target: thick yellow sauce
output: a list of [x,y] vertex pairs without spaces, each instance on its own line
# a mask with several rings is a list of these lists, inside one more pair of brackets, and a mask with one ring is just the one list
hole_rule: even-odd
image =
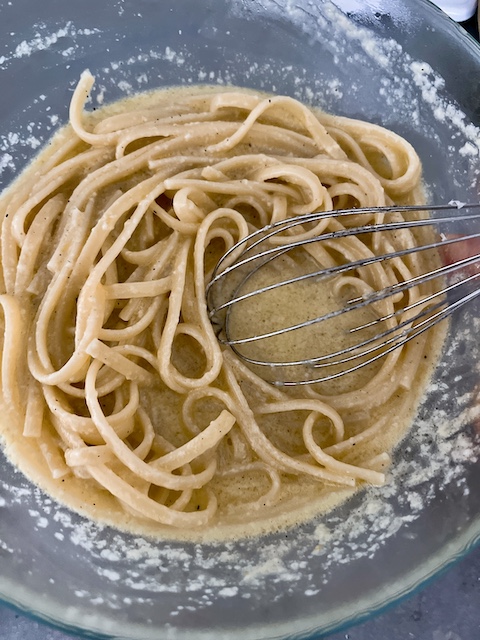
[[[303,521],[318,513],[327,511],[353,494],[353,490],[321,487],[314,480],[283,474],[282,498],[273,506],[258,510],[247,523],[238,505],[268,489],[268,483],[263,473],[212,481],[212,487],[217,495],[219,507],[212,524],[204,531],[179,531],[134,517],[122,509],[117,500],[90,480],[78,478],[71,474],[61,479],[53,479],[34,439],[23,437],[14,416],[9,415],[8,407],[3,407],[0,430],[8,458],[34,482],[55,499],[87,517],[124,529],[152,536],[199,539],[240,537],[260,534]],[[367,414],[360,412],[342,414],[348,433],[354,434],[381,417],[385,417],[385,429],[371,443],[371,459],[384,450],[391,451],[408,430],[437,360],[444,338],[444,328],[430,332],[417,373],[409,388],[394,394],[386,404],[374,408]],[[233,314],[232,325],[235,331],[250,333],[258,331],[260,326],[275,328],[321,313],[336,304],[327,287],[308,282],[303,285],[279,290],[269,298],[239,309]],[[310,357],[312,344],[316,344],[317,352],[331,352],[331,345],[339,346],[338,323],[316,326],[305,333],[291,333],[256,348],[255,355],[269,358]],[[154,423],[168,424],[167,438],[176,439],[180,417],[179,396],[162,385],[144,391],[144,401],[149,406]],[[295,454],[303,451],[299,436],[302,417],[287,413],[283,419],[277,415],[264,417],[262,428],[272,442],[287,453]],[[101,115],[119,113],[129,108],[147,107],[156,102],[173,99],[176,91],[168,90],[125,101],[101,110]],[[346,385],[359,386],[373,374],[367,366],[352,377],[333,382],[326,388],[329,394],[344,391]],[[55,152],[61,133],[46,148],[27,170],[31,172]],[[187,367],[188,359],[196,357],[185,343],[176,358]],[[359,322],[357,318],[341,320],[346,323]],[[91,119],[100,118],[98,111]],[[348,462],[356,462],[353,454]]]

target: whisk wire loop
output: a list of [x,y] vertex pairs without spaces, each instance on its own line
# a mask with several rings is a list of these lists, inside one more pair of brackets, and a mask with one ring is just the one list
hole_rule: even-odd
[[[221,259],[215,268],[206,290],[209,317],[215,327],[219,340],[229,346],[246,363],[272,371],[289,370],[293,367],[302,367],[301,376],[291,380],[274,377],[272,384],[284,386],[309,385],[336,379],[375,362],[414,339],[480,295],[480,288],[471,289],[480,275],[480,270],[470,274],[462,273],[480,263],[480,253],[463,256],[394,283],[349,299],[342,306],[326,313],[278,328],[239,337],[232,336],[230,324],[231,313],[237,304],[246,302],[251,298],[310,280],[316,284],[349,272],[358,273],[362,268],[427,251],[458,249],[461,243],[480,240],[480,232],[448,237],[444,235],[434,241],[402,248],[377,255],[371,251],[369,255],[340,264],[316,268],[309,271],[246,290],[247,283],[262,269],[282,256],[317,243],[324,243],[328,247],[338,240],[370,234],[434,227],[471,221],[480,219],[480,203],[464,204],[453,201],[448,204],[431,206],[413,205],[349,209],[306,214],[276,222],[252,233],[235,244]],[[387,323],[387,328],[347,346],[335,349],[331,353],[286,360],[256,358],[241,350],[241,346],[274,338],[328,321],[336,320],[347,313],[360,310],[370,306],[375,310],[376,318],[347,329],[350,335]],[[344,219],[349,216],[369,215],[380,221],[331,231],[327,230],[315,235],[285,241],[295,228],[328,219]],[[438,279],[441,285],[397,309],[391,301],[389,311],[379,313],[374,306]],[[421,213],[427,211],[453,214],[407,220],[384,221],[385,215],[395,213]],[[445,277],[460,274],[458,281],[445,283]],[[281,242],[272,242],[280,234],[284,234]],[[321,374],[330,367],[334,367],[334,372]],[[410,313],[419,307],[418,313]]]

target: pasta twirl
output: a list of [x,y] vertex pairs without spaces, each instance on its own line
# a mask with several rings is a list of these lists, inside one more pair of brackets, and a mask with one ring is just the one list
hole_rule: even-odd
[[[82,111],[94,79],[88,72],[83,74],[71,100],[70,124],[58,134],[49,150],[28,168],[1,199],[2,312],[3,332],[1,389],[11,425],[4,438],[25,439],[45,460],[44,468],[57,481],[80,478],[94,495],[106,495],[130,517],[188,530],[224,521],[246,521],[284,510],[303,495],[310,499],[365,484],[383,484],[390,423],[407,414],[419,396],[411,381],[425,379],[426,336],[390,354],[374,373],[344,389],[315,388],[284,392],[267,384],[219,344],[208,317],[204,290],[215,264],[225,250],[256,228],[286,217],[319,210],[415,201],[420,197],[420,162],[410,143],[380,126],[315,112],[291,98],[209,88],[159,92],[136,102],[130,100],[90,116]],[[324,264],[414,245],[415,237],[407,231],[395,236],[380,233],[376,239],[345,238],[312,250],[310,258]],[[346,277],[335,283],[336,296],[347,286],[361,293],[378,283],[386,285],[415,274],[422,267],[414,257],[391,266],[374,265],[365,276]],[[343,227],[333,214],[313,228],[300,229],[298,238]],[[412,288],[403,303],[413,303],[419,294]],[[28,473],[28,463],[19,464]]]

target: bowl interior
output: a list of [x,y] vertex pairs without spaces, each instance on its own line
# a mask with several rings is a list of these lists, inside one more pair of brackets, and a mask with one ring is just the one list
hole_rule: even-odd
[[[385,487],[360,493],[332,512],[291,529],[252,540],[210,544],[152,541],[97,525],[52,502],[0,456],[0,598],[63,627],[131,638],[156,638],[160,628],[171,638],[209,638],[214,630],[232,638],[266,638],[328,631],[361,618],[405,594],[475,543],[480,535],[480,480],[477,391],[479,347],[476,335],[480,306],[475,302],[452,320],[444,353],[411,431],[396,451],[391,480]],[[167,0],[163,2],[115,0],[66,4],[56,0],[18,0],[0,8],[0,78],[5,90],[0,101],[0,189],[4,188],[66,119],[71,90],[86,67],[97,77],[91,107],[134,92],[178,84],[231,84],[291,95],[326,110],[383,124],[409,139],[422,159],[427,190],[432,202],[478,200],[480,186],[478,84],[464,81],[480,74],[480,47],[430,3],[416,0],[365,3],[347,0],[313,3],[302,0],[281,6],[272,0],[245,3],[233,0]],[[478,222],[451,225],[454,233],[478,229]]]

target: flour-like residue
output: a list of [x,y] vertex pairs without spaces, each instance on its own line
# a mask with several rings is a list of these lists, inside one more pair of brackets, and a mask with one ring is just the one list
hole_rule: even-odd
[[[10,54],[0,56],[0,69],[4,67],[13,60],[31,56],[40,51],[48,50],[58,44],[70,43],[65,47],[61,47],[60,54],[65,57],[68,57],[75,52],[75,45],[76,39],[80,36],[88,36],[101,33],[101,30],[94,28],[77,28],[72,21],[69,21],[52,33],[46,23],[40,23],[34,26],[36,30],[32,38],[21,40],[14,48]],[[15,33],[12,38],[14,41]]]
[[459,150],[460,155],[469,155],[475,157],[480,156],[480,129],[467,120],[464,112],[456,107],[443,96],[442,97],[441,92],[444,88],[445,83],[439,74],[434,71],[430,65],[424,62],[412,61],[410,65],[413,81],[420,90],[424,102],[432,105],[434,117],[441,122],[447,123],[451,128],[460,133],[467,141]]
[[[77,26],[71,21],[67,21],[63,25],[59,25],[54,31],[44,22],[33,25],[31,37],[19,39],[16,33],[11,33],[11,50],[7,53],[0,56],[0,71],[26,58],[30,58],[41,52],[49,51],[60,56],[64,60],[74,56],[82,44],[90,38],[100,36],[103,32],[95,27],[90,28]],[[38,150],[45,141],[45,135],[51,134],[58,125],[60,118],[58,114],[51,113],[51,109],[45,94],[40,94],[33,102],[35,117],[21,129],[0,132],[0,178],[7,170],[10,177],[32,157],[31,150]],[[50,126],[40,123],[38,119],[43,110],[50,120]]]

